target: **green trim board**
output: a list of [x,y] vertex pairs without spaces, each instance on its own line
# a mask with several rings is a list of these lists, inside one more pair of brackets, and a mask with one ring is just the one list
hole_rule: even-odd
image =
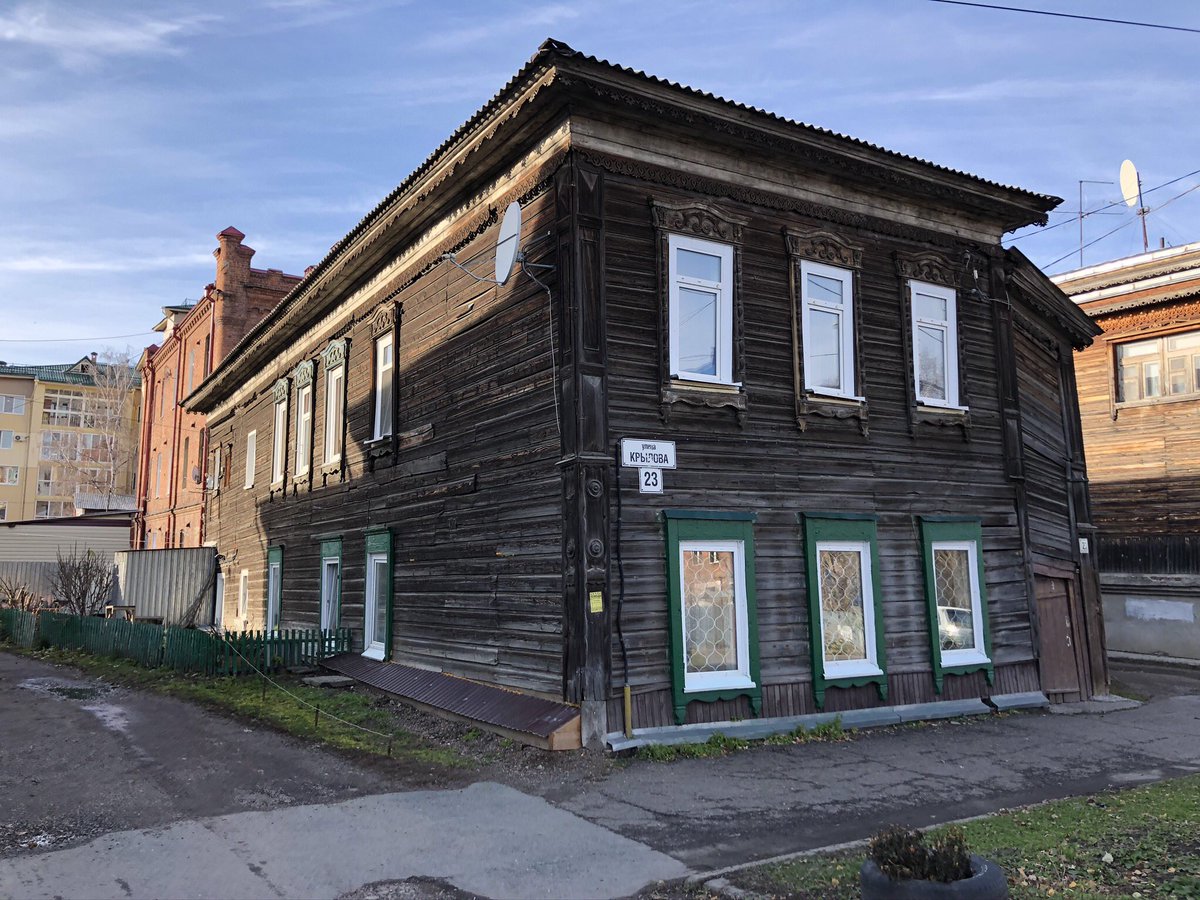
[[[284,572],[283,559],[284,545],[268,546],[267,559],[267,570],[265,582],[267,587],[266,610],[269,617],[271,599],[270,594],[270,568],[277,563],[279,567],[279,602],[278,607],[275,611],[275,619],[274,626],[277,630],[281,625],[283,613],[283,578]],[[264,622],[264,626],[269,623]]]
[[[710,702],[748,697],[754,716],[760,715],[762,706],[762,683],[759,662],[755,584],[756,578],[753,525],[755,514],[682,510],[664,510],[670,632],[671,675],[674,715],[677,724],[684,724],[688,704],[692,702]],[[686,671],[684,629],[682,606],[682,574],[680,570],[680,543],[690,541],[717,541],[740,542],[742,549],[747,663],[750,685],[707,690],[686,691],[685,687]]]
[[[981,520],[975,518],[922,516],[918,518],[922,542],[922,560],[928,616],[931,661],[936,693],[942,693],[945,675],[958,675],[984,671],[989,684],[994,684],[994,669],[983,552]],[[981,622],[985,659],[958,665],[943,665],[933,557],[933,543],[943,541],[973,543],[979,605],[978,614]]]
[[385,553],[387,558],[386,620],[383,658],[386,662],[391,656],[393,633],[394,605],[394,569],[393,536],[389,527],[369,529],[365,534],[365,562],[369,566],[372,554]]
[[330,624],[331,629],[340,627],[342,608],[342,537],[321,540],[320,547],[320,562],[318,592],[318,626],[320,622],[320,604],[323,603],[324,565],[327,559],[336,558],[338,562],[337,595],[334,611],[333,620]]
[[[823,709],[827,689],[831,687],[852,687],[876,684],[881,700],[887,700],[886,642],[884,632],[876,520],[874,516],[842,513],[802,514],[800,515],[805,537],[806,586],[808,599],[813,692],[818,709]],[[817,544],[827,541],[864,543],[869,547],[875,663],[880,673],[827,677],[825,666]]]

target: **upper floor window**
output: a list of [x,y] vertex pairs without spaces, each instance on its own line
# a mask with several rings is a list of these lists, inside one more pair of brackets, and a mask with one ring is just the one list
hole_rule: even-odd
[[852,398],[856,393],[854,349],[855,345],[852,271],[805,260],[801,264],[801,292],[803,304],[802,336],[804,352],[805,388],[814,392]]
[[950,288],[913,280],[908,283],[911,291],[913,362],[914,384],[917,402],[931,406],[959,408],[959,389],[956,293]]
[[0,521],[6,521],[7,517],[7,503],[0,502]]
[[1175,398],[1200,395],[1200,330],[1120,344],[1116,348],[1116,376],[1118,402],[1126,403],[1169,397]]
[[300,477],[309,473],[311,464],[311,446],[312,424],[312,385],[309,383],[299,388],[297,395],[296,442],[296,451],[295,474]]
[[83,391],[57,390],[47,390],[44,398],[42,424],[61,427],[83,427],[84,423],[85,402]]
[[394,337],[390,332],[375,340],[375,398],[373,438],[377,439],[391,435],[393,427],[393,399]]
[[277,391],[275,396],[273,426],[271,480],[272,484],[283,482],[285,461],[287,420],[287,386],[285,380],[282,395]]
[[195,361],[195,350],[193,347],[189,352],[187,365],[188,369],[187,374],[187,392],[189,395],[192,391],[194,383]]
[[18,485],[20,469],[18,466],[0,466],[0,485]]
[[345,376],[345,365],[347,342],[343,339],[331,343],[322,354],[325,370],[324,443],[324,453],[323,462],[327,465],[340,462],[343,448]]
[[0,449],[12,449],[14,438],[14,432],[11,430],[0,430]]
[[26,397],[18,395],[0,395],[0,414],[8,414],[23,415],[25,411]]
[[255,479],[256,459],[256,430],[252,430],[247,434],[246,443],[245,475],[244,482],[244,487],[248,489],[253,487]]
[[723,384],[733,384],[733,248],[729,245],[671,233],[668,242],[669,264],[669,359],[671,376],[678,379]]

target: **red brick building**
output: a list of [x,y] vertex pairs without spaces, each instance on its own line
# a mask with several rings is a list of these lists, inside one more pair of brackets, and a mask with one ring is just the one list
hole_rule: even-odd
[[208,475],[204,415],[185,411],[179,402],[193,391],[229,352],[301,279],[276,269],[263,270],[250,267],[254,249],[241,243],[246,235],[231,226],[217,235],[216,277],[196,304],[163,307],[164,317],[154,329],[163,334],[162,344],[146,348],[139,363],[144,389],[138,484],[138,506],[141,513],[135,526],[135,547],[151,549],[200,546],[205,542],[204,489]]

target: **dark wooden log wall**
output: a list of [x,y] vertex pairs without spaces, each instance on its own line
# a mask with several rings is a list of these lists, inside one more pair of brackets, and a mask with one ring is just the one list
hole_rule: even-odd
[[1200,404],[1194,398],[1117,406],[1115,402],[1115,344],[1125,341],[1200,329],[1200,299],[1193,297],[1095,318],[1106,334],[1077,356],[1076,368],[1095,522],[1103,536],[1128,537],[1200,532]]
[[[227,611],[236,608],[236,573],[248,567],[251,577],[251,626],[263,621],[266,545],[284,545],[283,627],[314,627],[319,623],[320,541],[342,538],[342,624],[361,630],[365,581],[365,528],[388,526],[393,530],[394,588],[392,659],[552,695],[562,693],[562,614],[560,437],[552,389],[548,295],[528,278],[517,277],[502,287],[481,284],[444,262],[385,303],[399,305],[397,446],[394,453],[369,451],[373,411],[373,342],[371,320],[379,304],[303,337],[303,358],[317,360],[314,396],[314,478],[293,481],[294,418],[289,417],[287,480],[284,492],[269,493],[272,416],[270,385],[213,430],[213,439],[232,451],[227,482],[209,504],[210,529],[227,561]],[[349,338],[346,451],[342,468],[323,478],[325,375],[319,355],[335,335]],[[555,230],[553,191],[546,191],[525,205],[523,233],[526,242]],[[493,226],[460,252],[462,258],[483,251],[471,268],[487,276],[498,226]],[[257,479],[253,490],[243,490],[245,434],[257,428]],[[553,261],[553,241],[542,241],[533,251],[533,261]]]
[[[661,294],[650,202],[686,204],[697,196],[618,174],[609,174],[605,189],[610,421],[610,445],[627,436],[676,440],[680,468],[666,472],[664,495],[639,495],[632,468],[617,473],[623,502],[620,536],[625,571],[623,629],[626,638],[637,727],[670,723],[670,673],[663,528],[656,515],[661,508],[755,511],[759,642],[764,686],[764,716],[812,711],[803,544],[797,513],[856,512],[877,515],[891,704],[935,700],[917,521],[918,515],[968,515],[982,518],[997,691],[1036,689],[1024,553],[1012,484],[1005,475],[991,302],[959,295],[964,387],[971,407],[969,437],[961,426],[911,423],[902,322],[902,291],[893,254],[937,249],[957,264],[964,248],[949,241],[935,248],[913,239],[831,224],[724,198],[706,198],[745,223],[741,245],[747,411],[743,425],[732,409],[674,404],[669,428],[662,419],[657,349]],[[808,418],[803,432],[797,426],[788,258],[782,233],[784,227],[825,229],[865,249],[858,291],[868,434],[856,419]],[[876,689],[830,689],[827,709],[879,705]],[[745,702],[689,705],[689,722],[750,714]],[[979,676],[949,676],[946,697],[987,692]],[[623,683],[619,652],[614,642],[613,690]],[[610,723],[619,722],[619,704],[612,703]]]

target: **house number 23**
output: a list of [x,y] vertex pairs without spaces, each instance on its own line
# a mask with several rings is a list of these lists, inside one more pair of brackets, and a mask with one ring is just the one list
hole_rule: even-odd
[[658,468],[639,468],[639,492],[659,494],[663,492],[663,487],[662,470]]

